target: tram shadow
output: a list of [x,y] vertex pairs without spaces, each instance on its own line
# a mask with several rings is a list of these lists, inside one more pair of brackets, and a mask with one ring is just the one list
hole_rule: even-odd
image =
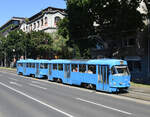
[[115,92],[112,93],[114,94],[118,94],[116,95],[122,94],[126,94],[130,92],[126,89],[120,89],[119,91]]

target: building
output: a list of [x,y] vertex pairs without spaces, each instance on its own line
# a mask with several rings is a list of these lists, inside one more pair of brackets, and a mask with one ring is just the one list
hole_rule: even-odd
[[3,25],[0,27],[0,33],[4,36],[6,37],[10,31],[14,30],[14,29],[18,28],[21,23],[24,22],[25,18],[19,17],[13,17]]
[[27,20],[22,23],[20,27],[20,29],[24,31],[24,32],[39,31],[43,31],[49,33],[55,32],[57,29],[57,22],[61,19],[63,19],[66,15],[65,10],[63,9],[51,7],[49,7],[32,16]]

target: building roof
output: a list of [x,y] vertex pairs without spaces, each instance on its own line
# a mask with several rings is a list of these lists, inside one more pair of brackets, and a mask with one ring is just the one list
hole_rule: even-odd
[[12,18],[5,23],[5,24],[0,27],[0,31],[1,30],[5,27],[10,23],[12,22],[10,21],[22,21],[26,19],[23,17],[12,17]]
[[65,15],[66,13],[65,14],[65,9],[57,8],[52,7],[48,7],[46,8],[43,10],[42,10],[29,18],[29,22],[31,22],[41,17],[46,13],[53,13],[60,12],[60,13]]

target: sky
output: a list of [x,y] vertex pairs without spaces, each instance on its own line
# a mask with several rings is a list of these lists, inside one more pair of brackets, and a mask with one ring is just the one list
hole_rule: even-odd
[[44,9],[50,6],[52,7],[61,8],[65,9],[66,7],[66,2],[65,4],[64,0],[0,0],[0,27],[13,17],[24,17],[28,18]]

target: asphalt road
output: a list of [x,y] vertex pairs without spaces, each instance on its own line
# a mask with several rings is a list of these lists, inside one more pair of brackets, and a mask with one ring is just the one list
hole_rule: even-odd
[[68,117],[123,117],[150,117],[150,102],[134,99],[129,98],[112,94],[105,93],[73,86],[52,82],[45,80],[40,80],[28,77],[20,76],[10,72],[0,70],[0,117]]

